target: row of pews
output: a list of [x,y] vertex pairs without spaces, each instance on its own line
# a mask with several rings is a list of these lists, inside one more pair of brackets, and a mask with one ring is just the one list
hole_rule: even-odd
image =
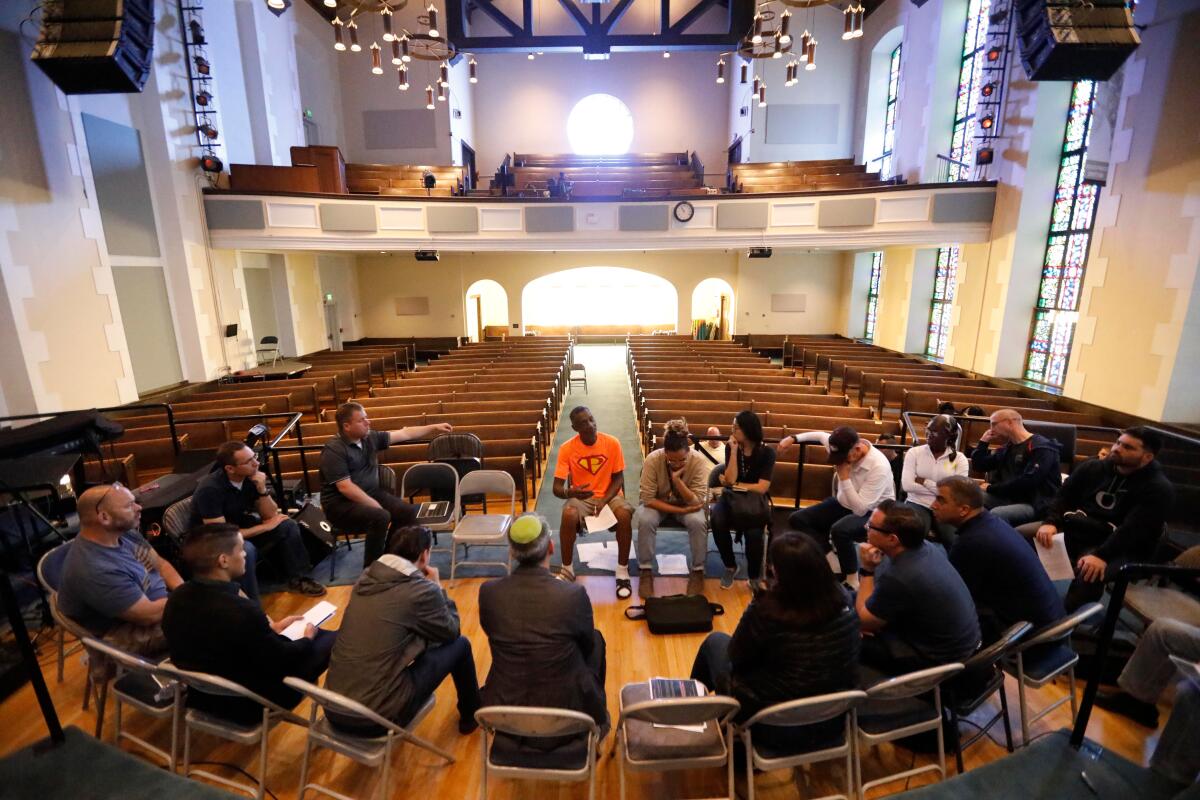
[[891,185],[896,181],[881,179],[879,172],[868,172],[864,164],[856,164],[851,158],[821,160],[731,164],[728,173],[728,191],[736,193],[787,193],[821,191],[842,191],[876,188]]
[[703,183],[703,166],[694,154],[680,153],[632,154],[621,156],[582,156],[566,154],[514,154],[506,159],[495,182],[506,188],[510,185],[517,196],[539,196],[551,190],[553,182],[564,181],[570,186],[570,197],[641,197],[700,196],[710,193]]
[[[420,197],[431,196],[446,197],[463,195],[469,179],[463,167],[448,165],[414,165],[346,163],[337,146],[293,146],[291,150],[291,166],[230,164],[229,189],[242,192],[262,192],[344,194]],[[432,187],[425,186],[427,178],[432,178]]]

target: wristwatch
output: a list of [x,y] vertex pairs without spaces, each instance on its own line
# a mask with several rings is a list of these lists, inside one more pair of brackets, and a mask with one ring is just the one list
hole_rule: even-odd
[[858,572],[859,577],[874,577],[874,571],[867,570],[859,567]]

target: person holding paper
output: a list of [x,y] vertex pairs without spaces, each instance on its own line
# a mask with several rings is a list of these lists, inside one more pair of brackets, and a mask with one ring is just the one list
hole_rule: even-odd
[[[474,714],[481,704],[471,644],[462,634],[457,607],[440,585],[439,571],[429,563],[434,537],[429,528],[413,526],[397,530],[390,538],[387,552],[363,571],[355,586],[343,618],[329,668],[325,686],[359,702],[400,725],[407,725],[448,675],[453,679],[458,700],[459,733],[465,735],[476,729]],[[342,717],[331,711],[329,717],[336,726],[365,735],[377,735],[381,732],[353,717]]]
[[562,549],[562,566],[558,576],[560,580],[575,581],[572,563],[577,532],[585,529],[587,517],[598,516],[606,507],[615,520],[617,546],[616,593],[618,599],[628,599],[633,592],[627,565],[632,537],[633,508],[624,497],[624,459],[620,443],[615,437],[599,432],[594,416],[588,408],[580,406],[571,410],[569,417],[576,435],[559,447],[552,490],[555,496],[565,500],[562,511],[559,531]]
[[950,476],[937,481],[932,510],[937,523],[954,527],[958,533],[949,552],[949,559],[968,588],[978,611],[984,644],[992,642],[1010,625],[1024,621],[1039,629],[1065,616],[1063,603],[1039,559],[1016,530],[1002,519],[984,508],[984,493],[974,481],[964,476]]
[[1077,574],[1067,593],[1066,606],[1069,611],[1101,598],[1107,574],[1124,563],[1151,560],[1174,498],[1174,490],[1156,458],[1162,444],[1162,436],[1149,427],[1139,426],[1123,430],[1106,458],[1090,460],[1077,466],[1054,499],[1043,522],[1021,525],[1019,530],[1047,548],[1056,533],[1063,533],[1068,552]]
[[[1155,621],[1146,629],[1118,679],[1119,692],[1098,692],[1095,702],[1099,707],[1124,716],[1148,728],[1156,728],[1158,724],[1157,701],[1167,686],[1178,680],[1180,669],[1172,657],[1188,662],[1200,662],[1200,629],[1175,620],[1163,619]],[[1200,692],[1194,668],[1177,682],[1174,706],[1149,763],[1151,768],[1182,786],[1194,783],[1200,775]]]
[[706,516],[704,512],[709,466],[703,455],[692,451],[685,419],[666,422],[663,447],[648,454],[644,460],[639,489],[640,504],[633,517],[633,525],[637,531],[637,551],[639,567],[639,593],[643,598],[653,596],[653,570],[657,529],[667,519],[673,517],[688,530],[691,556],[687,594],[702,594],[708,537]]
[[417,508],[379,486],[378,452],[392,445],[428,437],[433,434],[451,432],[452,426],[448,423],[406,427],[391,431],[372,431],[369,419],[362,404],[348,401],[337,408],[336,415],[338,434],[324,445],[319,462],[321,484],[321,508],[330,522],[341,529],[351,531],[365,531],[364,566],[369,565],[384,552],[388,534],[393,530],[410,525],[415,521]]
[[[313,683],[327,668],[337,633],[307,625],[301,638],[292,640],[281,633],[301,617],[291,616],[273,622],[256,603],[239,592],[237,580],[247,568],[243,537],[235,524],[205,524],[189,532],[183,543],[183,557],[193,577],[168,596],[161,623],[173,665],[182,669],[209,673],[231,680],[289,710],[299,704],[303,696],[283,683],[285,677],[294,676]],[[261,720],[261,706],[243,698],[211,695],[192,690],[187,693],[188,705],[241,724],[253,724]]]

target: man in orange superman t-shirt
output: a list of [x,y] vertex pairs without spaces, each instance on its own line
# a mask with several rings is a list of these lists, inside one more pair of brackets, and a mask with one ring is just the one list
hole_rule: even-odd
[[560,446],[554,474],[553,494],[566,500],[563,507],[560,528],[562,567],[558,577],[572,582],[575,578],[572,566],[574,542],[584,517],[596,515],[607,504],[616,518],[616,536],[618,547],[618,565],[616,569],[616,590],[618,599],[627,599],[632,592],[628,569],[628,560],[632,537],[632,507],[623,496],[624,480],[624,459],[619,441],[610,435],[599,432],[591,411],[585,407],[577,407],[570,412],[571,428],[578,434]]

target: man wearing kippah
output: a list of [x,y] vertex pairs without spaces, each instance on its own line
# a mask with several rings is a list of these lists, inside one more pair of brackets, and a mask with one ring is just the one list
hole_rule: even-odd
[[[479,589],[480,624],[488,637],[493,662],[481,692],[484,706],[503,705],[552,707],[587,713],[600,725],[602,738],[607,734],[609,723],[604,687],[605,675],[605,640],[594,626],[592,605],[581,584],[557,580],[549,571],[549,560],[555,549],[548,523],[536,514],[524,514],[515,520],[508,533],[511,557],[518,563],[509,576],[486,582]],[[548,739],[524,740],[521,749],[549,750],[563,744],[562,736]]]

